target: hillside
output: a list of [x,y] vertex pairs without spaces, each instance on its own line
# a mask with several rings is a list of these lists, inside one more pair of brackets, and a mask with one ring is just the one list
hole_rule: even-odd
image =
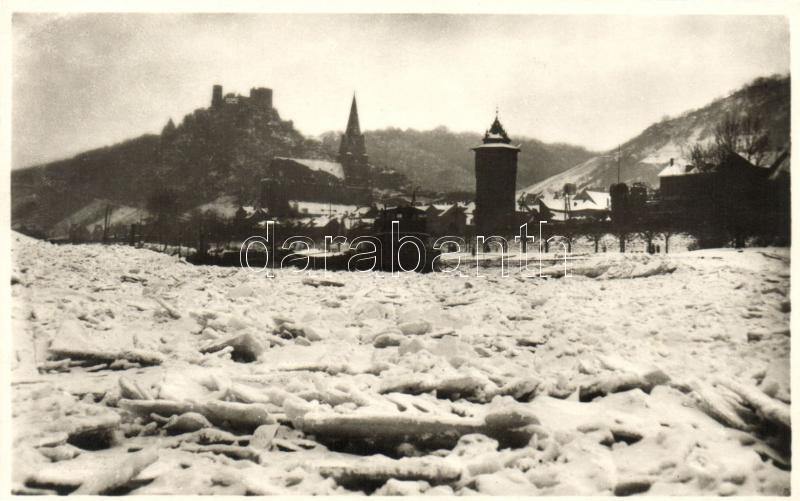
[[[373,165],[390,167],[404,174],[416,185],[435,191],[474,191],[474,157],[471,148],[481,143],[482,135],[477,133],[452,132],[443,126],[427,131],[392,128],[365,132],[368,152]],[[515,143],[521,145],[518,168],[517,185],[522,186],[543,180],[590,158],[594,154],[583,148],[564,144],[547,144],[537,140],[511,136]],[[322,136],[323,149],[334,156],[339,144],[339,133],[329,132]]]
[[[689,148],[695,143],[707,143],[713,140],[713,128],[729,113],[740,113],[763,118],[770,140],[769,150],[779,151],[789,146],[790,138],[790,77],[775,77],[760,78],[727,96],[716,100],[701,109],[688,111],[677,117],[666,119],[647,128],[641,134],[621,145],[620,150],[620,179],[625,182],[644,182],[655,188],[659,186],[658,173],[669,164],[671,158],[682,165],[687,162]],[[518,191],[529,193],[562,190],[564,183],[574,183],[580,187],[593,187],[606,190],[617,180],[617,149],[593,157],[543,181],[530,184]]]
[[275,108],[250,101],[244,96],[238,103],[214,108],[203,108],[186,115],[178,126],[169,121],[160,135],[144,135],[119,144],[82,153],[72,158],[34,167],[12,171],[12,226],[25,228],[34,233],[48,233],[63,221],[87,224],[95,221],[95,214],[91,214],[92,221],[71,217],[85,213],[100,200],[114,210],[146,207],[147,198],[159,190],[168,187],[177,191],[181,209],[188,209],[212,200],[224,194],[231,194],[245,201],[251,201],[257,196],[258,182],[263,168],[274,155],[299,156],[310,158],[325,158],[318,141],[307,139],[293,127],[292,121],[283,121]]

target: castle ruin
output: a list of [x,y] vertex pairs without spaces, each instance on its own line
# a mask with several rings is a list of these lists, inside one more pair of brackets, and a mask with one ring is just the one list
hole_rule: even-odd
[[231,105],[247,105],[266,110],[273,110],[273,93],[272,89],[263,87],[251,88],[248,96],[244,96],[232,93],[223,95],[223,89],[222,85],[217,84],[212,87],[212,93],[211,108],[217,110],[222,109],[226,106]]

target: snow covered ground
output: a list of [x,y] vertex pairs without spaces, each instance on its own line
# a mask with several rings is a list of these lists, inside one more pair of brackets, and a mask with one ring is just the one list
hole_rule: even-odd
[[13,234],[13,490],[18,493],[249,494],[340,494],[356,491],[379,494],[621,494],[788,495],[790,490],[789,253],[787,249],[716,250],[663,256],[602,254],[575,263],[571,278],[501,277],[498,268],[464,278],[408,274],[393,279],[334,272],[327,278],[251,276],[236,268],[196,267],[152,251],[121,246],[57,246]]

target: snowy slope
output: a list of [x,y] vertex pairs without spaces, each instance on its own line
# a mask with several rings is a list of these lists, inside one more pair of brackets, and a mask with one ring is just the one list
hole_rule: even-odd
[[559,174],[521,189],[517,193],[533,193],[562,190],[564,183],[575,183],[579,187],[592,187],[608,192],[610,184],[617,182],[617,164],[619,155],[620,179],[626,183],[645,182],[654,188],[658,187],[658,173],[674,159],[678,164],[685,164],[689,149],[697,142],[706,143],[713,140],[714,126],[721,121],[726,113],[745,113],[762,116],[770,133],[770,150],[779,151],[789,145],[790,98],[789,77],[758,80],[726,97],[715,101],[700,109],[688,111],[678,117],[662,121],[649,127],[638,136],[621,145],[619,152],[615,149],[594,157]]

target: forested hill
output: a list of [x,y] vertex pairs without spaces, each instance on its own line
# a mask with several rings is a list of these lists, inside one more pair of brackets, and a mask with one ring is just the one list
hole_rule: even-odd
[[[439,127],[432,130],[423,131],[393,128],[365,132],[368,153],[373,164],[390,167],[406,175],[415,185],[436,191],[474,191],[474,155],[471,149],[481,143],[482,135],[478,133],[451,132],[446,127]],[[512,136],[513,143],[521,145],[518,167],[517,186],[523,186],[546,179],[592,157],[594,153],[580,147],[563,144],[549,144],[533,139]],[[322,136],[323,147],[330,155],[338,151],[339,135],[330,131]]]
[[263,170],[273,156],[297,156],[307,158],[327,158],[319,141],[306,138],[294,128],[292,122],[282,120],[274,108],[256,106],[245,101],[220,108],[199,109],[188,115],[176,127],[170,119],[160,135],[145,135],[111,146],[89,151],[69,159],[12,171],[12,223],[36,228],[45,232],[53,225],[98,199],[117,205],[144,207],[149,197],[167,187],[176,192],[181,209],[189,209],[225,194],[233,195],[245,202],[252,202],[258,194],[258,181],[263,175]]

